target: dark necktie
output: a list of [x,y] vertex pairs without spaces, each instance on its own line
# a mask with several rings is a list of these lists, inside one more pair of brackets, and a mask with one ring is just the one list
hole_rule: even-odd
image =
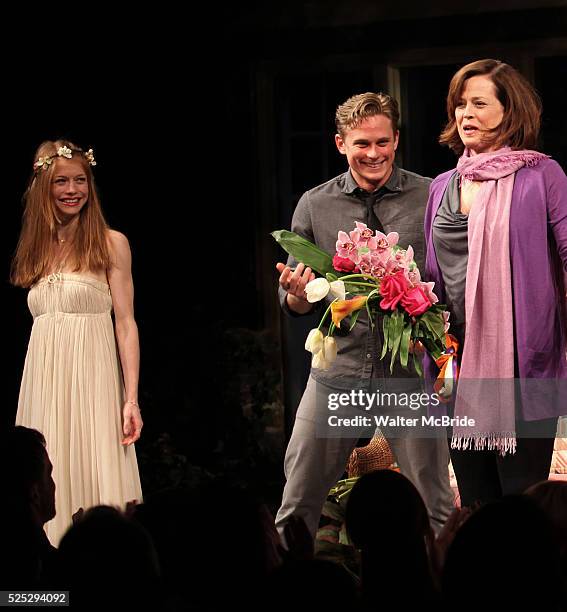
[[372,194],[366,195],[365,200],[366,205],[367,209],[367,216],[366,225],[371,229],[375,231],[377,230],[385,234],[384,229],[382,224],[376,215],[374,211],[374,203],[379,196],[380,195],[380,191]]

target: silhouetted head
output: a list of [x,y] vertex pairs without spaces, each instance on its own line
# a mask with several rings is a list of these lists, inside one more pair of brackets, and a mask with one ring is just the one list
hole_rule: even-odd
[[87,510],[79,521],[72,526],[63,537],[59,546],[59,550],[64,576],[70,586],[75,602],[89,609],[100,609],[109,598],[122,604],[136,605],[149,604],[158,593],[159,571],[157,555],[149,535],[143,527],[114,508],[106,506],[99,506]]
[[0,444],[0,480],[2,484],[4,503],[9,504],[17,511],[24,511],[33,517],[34,521],[41,525],[52,519],[56,515],[55,500],[55,484],[52,477],[52,465],[46,449],[44,436],[37,430],[21,426],[15,426],[3,435]]
[[513,609],[527,605],[537,605],[538,609],[555,610],[554,606],[559,597],[559,553],[557,544],[554,540],[551,524],[543,512],[531,498],[519,495],[506,497],[481,507],[460,528],[447,554],[442,583],[444,598],[449,602],[459,601],[459,608],[466,610],[492,610]]
[[348,534],[355,547],[362,550],[370,546],[378,546],[386,539],[405,538],[415,538],[423,540],[429,530],[429,519],[426,507],[417,489],[405,476],[392,470],[385,469],[364,474],[355,484],[349,496],[346,511],[346,524]]
[[536,484],[527,489],[525,494],[536,502],[550,520],[553,526],[556,539],[559,544],[562,554],[567,556],[567,482],[558,480],[547,480]]

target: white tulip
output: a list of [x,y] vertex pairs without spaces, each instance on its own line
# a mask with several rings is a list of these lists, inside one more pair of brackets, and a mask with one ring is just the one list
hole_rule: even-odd
[[315,355],[320,352],[323,348],[324,342],[324,338],[323,334],[319,329],[315,328],[310,331],[306,340],[305,345],[305,349]]
[[330,364],[325,358],[324,353],[325,352],[321,351],[313,355],[312,362],[312,367],[317,369],[326,370],[330,368]]
[[346,300],[346,291],[344,282],[340,280],[330,282],[330,290],[333,296],[341,300]]
[[326,279],[322,278],[317,278],[307,284],[305,289],[307,296],[307,301],[310,303],[314,303],[319,301],[326,297],[329,292],[331,287],[329,283]]
[[321,348],[318,352],[313,354],[312,363],[312,367],[323,370],[328,370],[337,357],[337,347],[335,339],[330,336],[324,338]]
[[335,338],[331,336],[328,336],[324,338],[323,351],[326,361],[330,364],[336,360],[337,354],[337,346]]

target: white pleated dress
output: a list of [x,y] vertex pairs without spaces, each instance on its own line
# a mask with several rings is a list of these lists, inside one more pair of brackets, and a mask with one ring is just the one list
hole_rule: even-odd
[[123,382],[111,316],[112,304],[109,287],[106,283],[81,274],[63,273],[43,278],[29,290],[28,305],[34,318],[21,384],[16,423],[42,431],[46,439],[47,450],[53,465],[53,476],[56,487],[56,517],[47,523],[45,529],[50,542],[56,546],[72,522],[72,516],[81,506],[85,509],[101,504],[123,507],[128,500],[141,500],[142,494],[134,445],[121,446],[122,431]]

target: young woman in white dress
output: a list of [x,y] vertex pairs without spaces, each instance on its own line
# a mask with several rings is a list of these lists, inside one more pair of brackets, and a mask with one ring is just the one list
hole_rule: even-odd
[[72,521],[72,515],[80,509],[102,504],[124,506],[128,501],[141,500],[141,487],[133,443],[141,436],[142,420],[138,403],[139,341],[133,306],[133,285],[129,243],[124,235],[108,228],[103,216],[91,168],[96,164],[92,150],[83,151],[68,140],[42,142],[34,157],[34,170],[24,197],[25,208],[21,233],[12,267],[11,281],[16,286],[29,288],[28,305],[34,318],[21,384],[16,423],[39,430],[45,435],[56,487],[56,517],[46,525],[47,536],[56,547]]

